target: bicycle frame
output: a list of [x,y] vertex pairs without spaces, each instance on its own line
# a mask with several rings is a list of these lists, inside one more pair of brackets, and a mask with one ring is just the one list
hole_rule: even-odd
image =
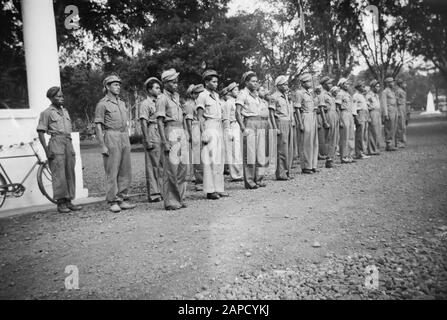
[[[34,153],[33,155],[12,156],[6,157],[0,157],[0,160],[5,159],[24,158],[35,157],[38,159],[37,160],[19,184],[23,185],[25,181],[26,181],[33,171],[37,165],[38,165],[42,162],[40,157],[36,150],[34,148],[31,142],[29,144]],[[4,175],[5,179],[6,179],[8,184],[2,186],[2,187],[6,187],[8,188],[17,185],[17,183],[13,183],[2,164],[0,162],[0,167],[1,171]]]

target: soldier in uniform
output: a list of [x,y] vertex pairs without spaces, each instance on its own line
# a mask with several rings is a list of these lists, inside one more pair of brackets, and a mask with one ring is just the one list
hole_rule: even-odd
[[257,75],[252,71],[248,71],[242,75],[242,82],[244,86],[236,100],[236,117],[244,137],[243,150],[243,167],[245,188],[250,189],[256,189],[267,185],[263,182],[265,167],[267,162],[265,158],[265,131],[263,127],[263,122],[261,118],[261,99],[259,98],[257,90],[259,86]]
[[128,192],[131,181],[131,148],[128,130],[128,110],[124,102],[119,96],[121,88],[121,81],[118,76],[112,75],[105,78],[103,82],[104,90],[107,94],[97,104],[95,112],[96,135],[100,146],[103,157],[106,176],[106,200],[110,206],[110,211],[115,212],[133,208],[137,205],[128,203]]
[[321,103],[324,107],[324,112],[326,112],[326,116],[329,128],[325,130],[325,135],[327,159],[325,165],[326,168],[333,168],[334,164],[333,162],[336,156],[336,152],[339,138],[339,117],[336,106],[335,101],[335,97],[329,92],[333,87],[333,80],[326,76],[321,79],[320,83],[323,88],[321,95]]
[[352,97],[353,103],[353,107],[356,111],[357,116],[354,116],[356,129],[355,130],[355,159],[366,159],[370,156],[365,155],[366,151],[366,147],[364,141],[365,134],[366,130],[366,125],[369,119],[369,115],[367,103],[366,99],[364,95],[365,91],[365,86],[363,82],[358,82],[355,86],[356,91]]
[[340,138],[339,143],[341,162],[342,164],[346,164],[355,162],[352,157],[355,144],[355,139],[354,116],[354,112],[352,104],[352,96],[347,92],[349,83],[346,78],[341,78],[338,83],[338,86],[340,89],[336,98],[336,102],[339,106],[340,114]]
[[[67,213],[71,211],[77,211],[82,209],[82,207],[71,203],[75,196],[76,185],[75,180],[75,153],[73,148],[71,135],[72,129],[72,125],[68,111],[63,107],[64,101],[63,94],[60,87],[51,87],[47,92],[46,96],[51,101],[51,105],[40,114],[37,130],[40,142],[44,148],[52,175],[53,198],[57,203],[57,208],[59,213]],[[47,146],[44,133],[52,135]]]
[[326,135],[326,130],[329,129],[324,126],[328,125],[324,123],[323,118],[325,114],[323,116],[323,112],[324,106],[319,104],[323,101],[321,99],[322,87],[323,86],[319,85],[315,87],[314,92],[314,101],[318,108],[317,110],[318,128],[319,153],[318,160],[327,160],[326,143],[325,137]]
[[318,172],[318,122],[316,113],[317,109],[315,102],[310,90],[312,87],[312,76],[307,73],[302,75],[299,79],[301,82],[303,89],[298,92],[295,108],[296,117],[302,131],[301,135],[299,148],[300,152],[300,162],[303,174],[310,174]]
[[261,103],[260,115],[261,115],[261,132],[263,132],[263,137],[265,148],[264,147],[265,157],[265,161],[264,165],[262,169],[263,175],[266,175],[268,170],[271,163],[269,158],[272,156],[272,152],[270,152],[270,147],[272,146],[270,142],[270,128],[272,127],[270,119],[269,106],[271,99],[270,95],[266,87],[261,84],[258,88],[258,95],[260,99]]
[[277,142],[277,154],[276,177],[277,180],[288,180],[291,176],[291,169],[293,158],[293,130],[291,121],[292,117],[292,111],[291,104],[288,97],[288,76],[280,75],[275,79],[276,92],[272,94],[270,106],[270,116],[272,124],[274,130],[276,130],[278,135]]
[[237,97],[239,93],[239,88],[237,82],[232,82],[226,87],[227,91],[227,99],[224,105],[224,111],[226,114],[230,124],[229,133],[227,136],[226,145],[227,162],[229,166],[229,173],[232,180],[236,182],[243,180],[242,156],[242,143],[241,136],[240,127],[236,119],[236,106],[235,102]]
[[187,165],[189,161],[189,149],[187,144],[185,123],[184,118],[186,114],[180,103],[180,98],[178,92],[178,74],[175,69],[171,68],[162,73],[162,80],[164,88],[163,93],[158,96],[156,103],[156,113],[162,145],[163,161],[163,189],[162,193],[166,210],[176,210],[187,207],[184,200],[187,186],[186,178],[187,172]]
[[190,150],[192,158],[192,166],[195,182],[195,187],[196,191],[203,191],[203,166],[201,160],[201,151],[202,147],[200,127],[199,118],[198,119],[196,100],[200,93],[205,90],[203,84],[196,85],[190,85],[186,93],[187,98],[185,102],[185,111],[190,117],[192,121],[191,124],[191,146]]
[[406,106],[407,99],[406,88],[405,82],[401,79],[398,79],[396,88],[395,93],[397,101],[398,115],[397,128],[396,147],[405,148],[407,143],[406,134],[406,119],[407,115]]
[[379,155],[379,142],[381,139],[381,110],[379,94],[380,90],[380,84],[377,80],[373,80],[370,84],[371,90],[367,93],[366,98],[367,103],[370,116],[370,122],[368,127],[369,131],[368,140],[367,146],[369,155]]
[[139,115],[143,136],[143,144],[145,148],[146,181],[149,202],[158,202],[162,200],[161,195],[162,181],[161,143],[156,116],[155,103],[157,98],[161,93],[161,81],[155,77],[151,77],[146,80],[144,84],[147,93],[147,97],[139,106]]
[[394,90],[395,85],[394,80],[391,76],[385,79],[385,89],[383,90],[381,99],[382,101],[383,113],[384,119],[386,147],[386,151],[395,151],[397,150],[395,146],[397,145],[396,139],[396,135],[398,116],[397,101],[396,96]]
[[202,135],[202,141],[204,145],[202,149],[203,177],[204,190],[208,199],[216,200],[222,197],[229,197],[228,193],[224,191],[224,166],[225,160],[224,137],[223,127],[228,131],[229,127],[228,119],[225,120],[220,97],[216,91],[218,86],[218,81],[219,77],[216,71],[212,70],[206,70],[203,74],[203,80],[205,83],[205,90],[197,97],[197,106],[199,121],[203,124],[201,129]]

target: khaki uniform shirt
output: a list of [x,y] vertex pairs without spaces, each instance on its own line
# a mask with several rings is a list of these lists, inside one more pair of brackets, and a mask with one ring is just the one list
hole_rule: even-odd
[[258,93],[251,93],[247,88],[243,88],[240,92],[239,96],[237,98],[235,103],[240,105],[242,106],[241,113],[244,117],[262,116],[261,115],[261,100],[257,94]]
[[299,108],[303,113],[307,113],[314,112],[317,108],[313,97],[310,91],[306,90],[307,89],[302,89],[297,92],[296,103],[295,108]]
[[72,126],[69,114],[67,110],[63,106],[59,108],[51,104],[48,108],[41,112],[38,125],[37,127],[37,131],[43,131],[48,134],[52,135],[57,134],[70,134],[72,131]]
[[391,109],[396,108],[397,104],[397,100],[394,91],[387,87],[383,90],[381,100],[382,100],[383,110],[384,116],[388,116],[390,108]]
[[138,115],[139,119],[144,119],[149,123],[157,123],[156,112],[155,104],[156,102],[156,98],[151,96],[146,99],[140,103],[138,112],[139,111]]
[[336,111],[336,106],[335,99],[328,91],[324,90],[322,90],[322,92],[319,96],[319,104],[324,106],[325,110],[330,111]]
[[366,94],[366,98],[365,96],[367,102],[368,108],[371,111],[380,111],[381,107],[380,106],[380,101],[379,96],[378,94],[371,91]]
[[198,121],[197,106],[195,100],[188,98],[185,103],[184,106],[184,110],[186,114],[185,118],[187,119],[191,119],[192,121],[197,122]]
[[204,111],[203,115],[205,119],[223,119],[221,101],[218,94],[215,92],[211,92],[207,89],[200,93],[196,101],[197,105],[197,109],[202,108]]
[[227,116],[230,122],[235,122],[236,120],[236,103],[235,105],[236,100],[232,97],[229,97],[225,103],[224,106],[224,112]]
[[162,94],[158,96],[156,103],[156,118],[160,117],[164,118],[165,123],[173,121],[179,122],[183,122],[184,118],[184,111],[180,103],[180,99],[178,93],[171,93],[165,89]]
[[278,91],[276,91],[271,97],[271,102],[269,106],[270,109],[274,110],[275,114],[275,118],[282,120],[290,120],[292,119],[291,104],[287,95],[282,93]]
[[117,130],[125,131],[127,129],[128,115],[128,111],[123,100],[118,97],[116,98],[111,95],[107,95],[99,101],[96,107],[95,114],[95,123],[101,123],[104,129]]
[[357,92],[353,95],[352,100],[353,98],[353,105],[356,112],[358,113],[358,111],[362,110],[366,111],[368,110],[367,101],[364,95],[358,92]]
[[406,97],[407,95],[405,90],[399,87],[396,88],[395,93],[397,101],[397,106],[402,109],[406,109]]
[[340,110],[346,110],[354,114],[357,114],[353,112],[352,102],[352,98],[350,94],[347,92],[341,89],[340,89],[339,93],[338,93],[336,98],[336,102],[340,104]]

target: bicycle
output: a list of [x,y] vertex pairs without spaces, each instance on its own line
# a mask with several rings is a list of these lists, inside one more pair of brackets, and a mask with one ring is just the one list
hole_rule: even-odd
[[[36,157],[36,161],[20,183],[13,183],[2,164],[0,162],[0,208],[2,207],[7,198],[12,196],[17,198],[23,196],[26,189],[24,185],[25,182],[38,165],[37,178],[38,186],[42,194],[51,202],[56,203],[56,202],[47,190],[52,190],[52,175],[47,161],[43,161],[33,145],[38,139],[36,137],[33,142],[28,143],[30,146],[34,154],[30,155],[2,157],[0,157],[0,160],[5,159]],[[19,146],[23,146],[26,144],[22,142]],[[0,145],[0,152],[4,147]],[[9,146],[13,148],[13,145]]]

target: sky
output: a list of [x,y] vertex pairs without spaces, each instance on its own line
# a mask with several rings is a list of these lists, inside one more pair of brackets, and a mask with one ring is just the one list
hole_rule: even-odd
[[229,4],[229,8],[228,15],[231,16],[235,15],[238,11],[245,11],[249,13],[253,12],[257,9],[261,9],[263,6],[263,1],[261,0],[231,0]]

